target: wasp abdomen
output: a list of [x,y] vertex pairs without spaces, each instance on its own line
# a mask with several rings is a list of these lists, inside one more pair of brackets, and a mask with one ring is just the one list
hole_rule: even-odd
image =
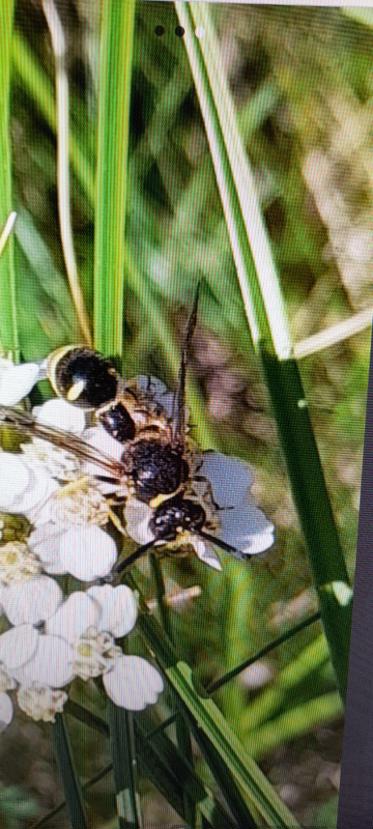
[[123,404],[119,402],[102,411],[99,412],[98,419],[107,432],[114,438],[120,442],[123,443],[134,438],[136,433],[136,428],[135,423]]
[[142,500],[148,501],[160,494],[170,494],[176,491],[183,482],[187,479],[189,472],[188,466],[183,456],[182,450],[157,441],[144,439],[137,442],[132,446],[129,454],[125,453],[122,459],[132,477],[137,497]]
[[87,348],[76,346],[59,349],[51,355],[49,369],[50,380],[57,394],[76,406],[89,409],[97,408],[115,399],[118,388],[118,376],[112,363],[97,352]]

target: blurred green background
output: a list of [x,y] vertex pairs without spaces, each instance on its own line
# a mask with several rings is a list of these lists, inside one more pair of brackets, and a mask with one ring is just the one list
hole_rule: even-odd
[[[275,548],[247,569],[224,556],[224,574],[217,574],[191,559],[163,563],[168,593],[197,586],[201,594],[171,607],[178,649],[206,685],[317,609],[308,562],[296,518],[274,422],[258,366],[252,350],[206,138],[177,19],[171,3],[139,2],[136,21],[132,98],[127,229],[128,266],[125,276],[125,375],[149,371],[173,385],[181,336],[197,278],[204,277],[198,328],[194,340],[191,368],[203,406],[204,417],[194,424],[195,436],[205,448],[211,445],[250,461],[256,469],[255,498],[278,528]],[[220,5],[212,10],[222,49],[222,69],[229,79],[247,152],[251,161],[286,301],[295,342],[372,304],[373,204],[373,32],[370,18],[329,8]],[[317,623],[262,659],[214,696],[220,707],[303,827],[335,827],[343,726],[341,707],[321,628]],[[80,339],[64,272],[57,213],[53,53],[39,1],[17,0],[12,87],[12,135],[18,305],[22,358],[40,358],[59,345]],[[301,369],[329,490],[350,574],[354,571],[370,337],[370,330],[302,361]],[[99,2],[66,0],[57,4],[67,38],[71,112],[73,224],[79,271],[88,306],[92,311],[93,225],[93,180],[97,110]],[[0,750],[0,808],[6,829],[20,829],[62,799],[48,729],[19,715],[2,738]],[[112,827],[112,783],[109,775],[91,790],[91,827]],[[109,761],[105,742],[84,731],[86,749],[77,757],[85,780]],[[171,826],[179,821],[144,780],[147,825]],[[47,825],[64,828],[68,824],[63,812]],[[144,569],[144,585],[151,601],[153,593]],[[76,724],[75,738],[80,747],[83,731]]]

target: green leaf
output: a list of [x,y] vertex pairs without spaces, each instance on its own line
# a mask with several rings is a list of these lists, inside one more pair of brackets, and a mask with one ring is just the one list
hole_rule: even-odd
[[[0,76],[1,80],[0,89],[0,234],[13,208],[12,199],[12,188],[10,130],[9,125],[11,48],[13,24],[14,4],[13,0],[0,4]],[[0,351],[11,356],[15,360],[19,360],[19,343],[17,325],[16,296],[14,258],[14,242],[11,234],[0,258],[0,290],[1,294],[0,313]]]
[[133,719],[132,713],[115,705],[108,699],[107,708],[113,766],[116,796],[117,811],[120,829],[139,829],[142,824],[140,805],[137,789],[137,766]]
[[97,161],[96,174],[94,277],[94,326],[95,348],[108,355],[122,358],[124,276],[125,252],[124,229],[125,223],[130,96],[135,0],[102,4],[99,93]]
[[155,656],[170,685],[175,691],[181,711],[187,716],[195,736],[200,731],[206,736],[229,771],[245,797],[256,807],[264,820],[280,829],[298,826],[296,820],[281,801],[272,787],[229,726],[220,711],[211,699],[200,693],[195,686],[191,669],[184,661],[180,659],[158,623],[149,614],[143,613],[139,616],[138,623],[148,647]]
[[72,827],[72,829],[87,829],[88,825],[83,804],[83,801],[80,784],[75,770],[69,738],[64,719],[64,715],[57,713],[55,723],[53,726],[53,740],[56,757],[63,784],[67,808]]

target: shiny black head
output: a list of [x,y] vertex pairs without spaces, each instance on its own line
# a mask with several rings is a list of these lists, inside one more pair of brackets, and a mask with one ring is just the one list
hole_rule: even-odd
[[99,414],[99,421],[108,433],[119,442],[124,443],[129,440],[131,440],[135,437],[136,429],[135,424],[133,420],[125,407],[122,403],[118,402],[109,407]]
[[65,349],[59,349],[50,359],[49,376],[56,393],[72,404],[82,408],[91,409],[97,408],[115,399],[118,387],[118,376],[114,367],[110,361],[97,352],[83,347],[72,347]]
[[160,494],[173,494],[187,478],[189,473],[188,465],[183,457],[182,450],[153,440],[140,440],[132,446],[130,452],[124,454],[122,461],[127,467],[134,482],[136,494],[139,499],[148,502]]
[[172,498],[166,500],[157,508],[149,524],[149,529],[154,535],[156,540],[172,541],[176,539],[178,532],[183,531],[188,531],[198,533],[203,528],[206,518],[206,514],[202,506],[192,500],[184,499],[181,495],[177,495]]

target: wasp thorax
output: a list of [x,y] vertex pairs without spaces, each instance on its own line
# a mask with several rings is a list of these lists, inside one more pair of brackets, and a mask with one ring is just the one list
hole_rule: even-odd
[[157,508],[153,517],[149,523],[149,528],[157,540],[160,539],[167,541],[171,541],[176,539],[178,533],[184,531],[197,532],[203,528],[206,518],[206,514],[201,505],[191,500],[182,498],[182,495],[177,495],[164,502]]
[[52,355],[49,362],[49,374],[50,380],[57,394],[72,404],[84,408],[97,408],[115,399],[118,386],[118,376],[112,363],[97,352],[87,348],[74,346],[59,350]]
[[179,487],[188,477],[189,469],[180,449],[151,440],[144,440],[139,441],[132,446],[130,453],[125,453],[122,459],[132,477],[137,497],[142,500],[148,501],[160,494],[170,494],[176,491]]
[[123,443],[134,438],[136,433],[136,427],[134,422],[124,405],[122,403],[118,402],[99,413],[99,421],[108,433],[114,438],[120,442]]

